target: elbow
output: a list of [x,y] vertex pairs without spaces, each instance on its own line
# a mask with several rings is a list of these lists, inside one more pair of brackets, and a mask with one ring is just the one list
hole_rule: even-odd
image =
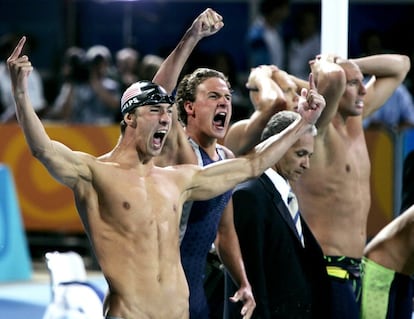
[[32,156],[37,159],[41,161],[45,156],[43,155],[45,154],[42,150],[38,148],[30,147],[30,151]]
[[29,148],[32,156],[42,162],[43,162],[47,159],[48,155],[47,148],[43,146],[43,147],[39,145],[35,145],[29,144]]
[[399,59],[394,65],[398,66],[398,68],[396,71],[396,75],[399,81],[402,82],[403,82],[407,75],[410,70],[411,66],[410,58],[406,55],[399,55]]
[[402,60],[403,60],[402,62],[405,72],[406,75],[409,71],[411,67],[411,65],[410,58],[406,55],[402,55]]
[[398,74],[400,77],[404,79],[411,67],[410,57],[406,55],[400,54],[393,54],[395,55],[391,55],[390,65],[392,65],[394,69],[394,72]]

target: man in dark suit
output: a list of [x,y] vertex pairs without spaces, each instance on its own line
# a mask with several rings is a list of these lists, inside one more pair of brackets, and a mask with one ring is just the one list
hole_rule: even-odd
[[[320,319],[329,317],[329,285],[322,250],[302,217],[298,221],[302,228],[297,229],[295,224],[294,215],[288,209],[289,182],[294,182],[309,166],[309,160],[313,152],[315,131],[304,134],[287,152],[276,165],[266,171],[259,178],[247,181],[237,186],[233,194],[234,214],[234,220],[247,273],[256,301],[256,308],[251,318],[264,318],[268,319],[282,318],[297,319],[316,318]],[[263,132],[263,139],[280,132],[299,116],[296,112],[288,111],[283,111],[275,114],[271,119]],[[228,318],[239,318],[238,305],[227,303]],[[232,296],[235,289],[232,281],[228,275],[226,281],[226,296]]]

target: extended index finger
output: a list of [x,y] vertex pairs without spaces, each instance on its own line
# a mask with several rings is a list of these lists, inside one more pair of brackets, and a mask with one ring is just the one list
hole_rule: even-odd
[[22,51],[22,49],[25,43],[26,39],[26,38],[24,35],[19,41],[17,45],[14,50],[10,56],[7,61],[18,58],[20,55]]
[[309,78],[309,89],[311,90],[313,90],[311,89],[316,90],[316,85],[314,79],[313,73],[311,72],[310,71]]

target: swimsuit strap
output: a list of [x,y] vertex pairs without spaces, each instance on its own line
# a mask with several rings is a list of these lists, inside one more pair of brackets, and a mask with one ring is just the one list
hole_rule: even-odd
[[[188,140],[194,151],[196,155],[199,167],[200,166],[205,166],[203,159],[206,156],[208,156],[206,152],[190,137],[188,137]],[[216,152],[218,155],[220,160],[227,158],[226,154],[223,148],[219,145],[217,145],[216,148]],[[202,155],[205,154],[205,156]],[[211,158],[210,161],[212,161]]]

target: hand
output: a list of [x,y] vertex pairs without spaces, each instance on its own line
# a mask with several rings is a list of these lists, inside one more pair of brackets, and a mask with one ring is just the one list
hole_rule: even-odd
[[336,63],[340,60],[344,60],[338,55],[333,53],[329,53],[327,54],[318,54],[313,61],[323,62]]
[[224,25],[222,16],[212,9],[208,8],[198,16],[194,21],[190,29],[196,33],[201,38],[209,36],[214,34],[218,32]]
[[251,287],[243,287],[245,288],[240,288],[231,298],[230,296],[230,301],[234,302],[235,303],[240,301],[244,304],[241,310],[241,314],[243,319],[250,319],[256,306],[256,303],[254,299],[253,294],[251,290]]
[[309,91],[305,88],[302,89],[298,104],[298,111],[306,121],[310,124],[315,124],[326,105],[326,102],[323,96],[318,93],[315,83],[314,78],[312,73],[310,73],[309,78]]
[[26,40],[26,36],[23,36],[8,59],[7,60],[7,64],[11,80],[13,92],[17,95],[27,91],[27,78],[33,69],[31,63],[26,55],[20,56]]
[[275,80],[277,77],[277,73],[281,72],[276,66],[270,65],[262,65],[252,69],[249,76],[246,86],[250,92],[250,99],[256,110],[262,112],[269,112],[273,114],[279,111],[286,109],[286,99],[282,90]]
[[318,79],[318,75],[319,75],[323,69],[325,73],[330,70],[336,69],[337,68],[341,66],[337,65],[345,61],[345,59],[344,59],[339,56],[335,54],[320,54],[315,57],[315,59],[309,61],[309,64],[315,80],[317,83]]
[[292,86],[292,80],[290,75],[285,71],[278,69],[277,70],[273,72],[272,79],[279,85],[282,90],[285,88],[288,88]]
[[274,73],[278,71],[277,67],[273,65],[261,65],[259,66],[251,69],[248,80],[246,84],[246,88],[250,90],[258,90],[258,83],[259,85],[261,79],[264,79],[269,78],[273,79],[274,75]]

